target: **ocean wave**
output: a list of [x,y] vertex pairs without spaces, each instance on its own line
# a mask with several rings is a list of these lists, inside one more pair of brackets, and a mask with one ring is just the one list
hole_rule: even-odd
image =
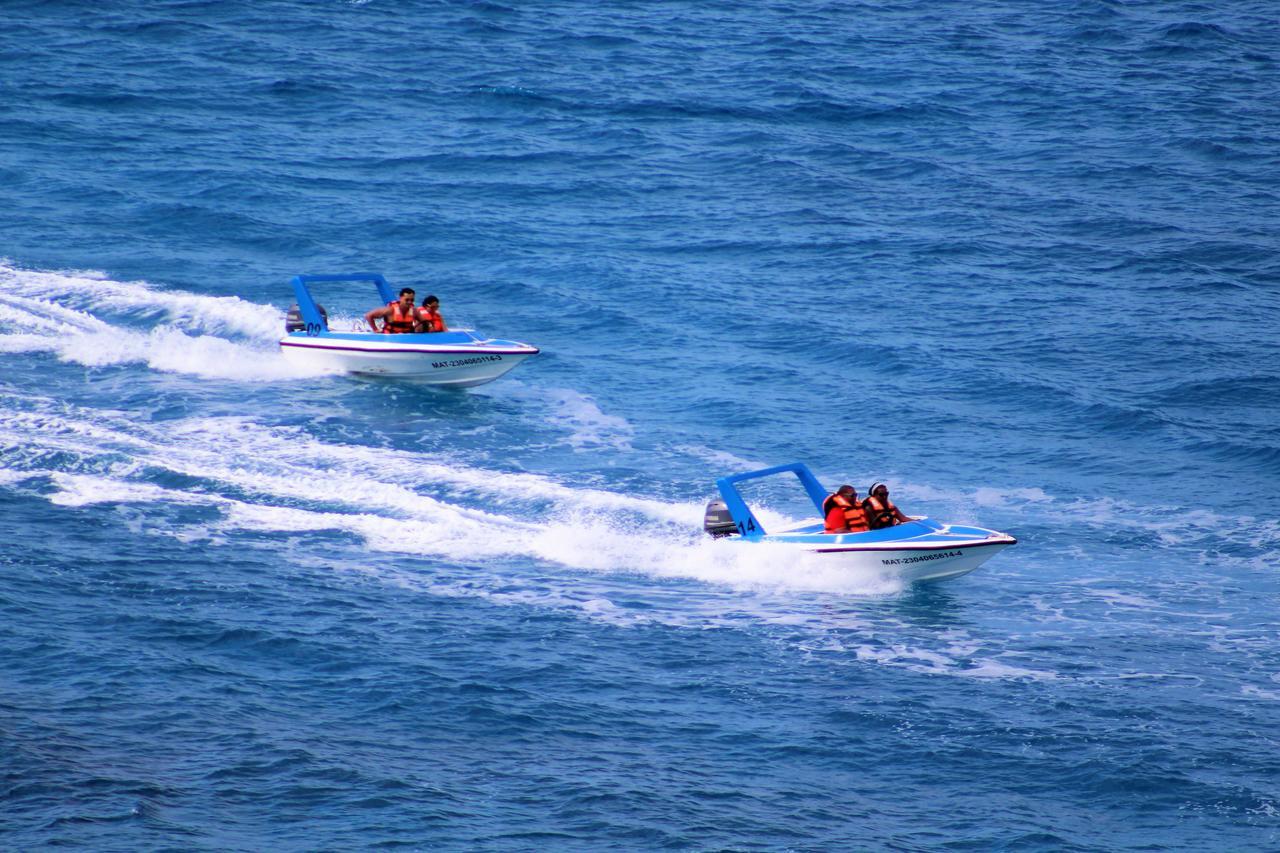
[[1167,25],[1161,28],[1160,34],[1163,38],[1178,41],[1201,42],[1199,41],[1212,42],[1232,40],[1234,38],[1227,29],[1217,24],[1190,21]]
[[1255,406],[1280,401],[1280,376],[1261,373],[1237,373],[1211,378],[1195,378],[1176,381],[1150,395],[1152,400],[1161,404],[1179,407],[1193,408],[1214,407],[1226,410],[1235,409],[1242,405]]
[[1233,147],[1217,140],[1206,138],[1184,138],[1167,143],[1170,148],[1183,151],[1196,156],[1216,161],[1261,161],[1274,162],[1275,154],[1266,150],[1248,151]]
[[1083,26],[1071,30],[1068,34],[1068,39],[1088,44],[1118,45],[1130,42],[1132,38],[1131,34],[1115,27]]

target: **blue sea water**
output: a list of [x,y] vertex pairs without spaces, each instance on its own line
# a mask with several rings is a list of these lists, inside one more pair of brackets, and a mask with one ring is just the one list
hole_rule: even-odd
[[[1272,4],[1071,0],[1063,3],[649,2],[90,2],[13,0],[0,30],[0,845],[6,849],[929,850],[1274,850],[1280,848],[1280,30]],[[716,476],[802,459],[829,485],[887,480],[906,512],[1010,531],[1021,541],[969,576],[932,587],[837,573],[708,541],[699,525]],[[439,297],[449,322],[540,345],[544,353],[499,382],[463,393],[295,371],[277,354],[292,274],[370,269]],[[372,307],[364,292],[323,295],[338,324]],[[771,517],[804,513],[786,493],[763,492]]]

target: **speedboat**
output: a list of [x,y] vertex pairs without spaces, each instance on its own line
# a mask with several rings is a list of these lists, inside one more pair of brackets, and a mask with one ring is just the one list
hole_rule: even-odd
[[[825,534],[822,507],[828,493],[805,465],[797,462],[726,477],[715,481],[723,500],[713,500],[707,508],[703,528],[714,537],[735,537],[745,543],[770,543],[791,546],[799,551],[811,552],[855,570],[891,575],[908,582],[945,580],[971,572],[1000,550],[1017,543],[1014,536],[978,527],[938,523],[922,517],[881,529],[855,533]],[[786,473],[795,474],[818,512],[818,521],[805,521],[769,533],[743,499],[737,485],[745,481]]]
[[376,285],[381,306],[397,300],[392,288],[382,275],[373,272],[329,275],[297,275],[291,281],[297,300],[286,321],[286,336],[280,340],[281,353],[291,362],[315,368],[367,375],[409,379],[432,385],[456,387],[472,387],[492,381],[507,373],[528,357],[538,354],[540,349],[525,343],[489,338],[474,330],[452,330],[443,332],[388,334],[366,331],[336,332],[329,329],[327,312],[313,298],[308,286],[315,283],[352,282],[371,282]]

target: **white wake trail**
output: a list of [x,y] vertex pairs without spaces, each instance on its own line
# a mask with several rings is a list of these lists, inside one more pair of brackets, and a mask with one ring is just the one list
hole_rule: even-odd
[[237,297],[213,297],[152,287],[143,282],[117,282],[93,272],[44,272],[23,270],[0,263],[0,353],[47,352],[63,361],[93,367],[141,364],[158,371],[237,381],[279,381],[324,375],[320,372],[289,364],[277,352],[285,315],[275,307],[248,302]]

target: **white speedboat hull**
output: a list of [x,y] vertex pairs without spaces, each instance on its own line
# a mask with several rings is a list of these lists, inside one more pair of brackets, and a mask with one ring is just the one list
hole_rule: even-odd
[[868,548],[864,547],[832,547],[811,549],[822,556],[824,561],[830,560],[860,573],[874,572],[899,578],[908,583],[946,580],[962,576],[976,569],[997,553],[1016,542],[1011,536],[980,543],[959,544],[925,548],[895,547]]
[[859,573],[874,573],[899,578],[907,582],[921,582],[951,579],[971,572],[1000,551],[1017,542],[1013,536],[983,528],[937,523],[925,517],[889,528],[861,533],[827,534],[822,532],[822,525],[808,522],[791,529],[764,535],[754,541],[788,545],[802,551],[818,555],[824,563],[839,564]]
[[[420,342],[433,335],[385,335],[371,334],[323,334],[316,336],[292,333],[280,341],[281,352],[288,361],[314,369],[412,380],[433,385],[463,388],[481,385],[501,377],[523,361],[539,352],[537,348],[522,343],[474,338],[463,343],[437,344]],[[456,337],[456,333],[434,333],[446,334]]]

